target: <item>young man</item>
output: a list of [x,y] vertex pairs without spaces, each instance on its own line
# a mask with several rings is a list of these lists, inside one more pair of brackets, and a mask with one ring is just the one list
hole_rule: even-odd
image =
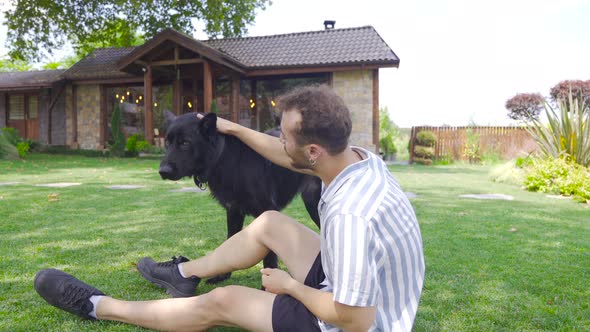
[[175,296],[194,295],[199,279],[250,267],[258,263],[272,249],[288,267],[288,273],[278,269],[261,269],[261,279],[266,291],[239,286],[222,287],[198,296],[138,302],[122,301],[106,296],[100,291],[63,272],[51,269],[40,271],[35,278],[35,289],[50,304],[85,318],[114,320],[161,330],[204,330],[212,326],[234,326],[257,331],[410,331],[416,314],[424,276],[424,263],[420,230],[411,206],[400,187],[380,159],[368,151],[348,145],[352,125],[350,113],[340,97],[326,86],[300,88],[281,98],[278,106],[282,113],[280,140],[221,119],[216,123],[220,132],[236,136],[252,148],[273,162],[296,171],[319,176],[324,184],[319,209],[322,230],[319,235],[292,219],[276,211],[265,212],[249,225],[206,256],[190,261],[184,258],[162,263],[144,257],[138,264],[138,270],[150,281],[165,288]]

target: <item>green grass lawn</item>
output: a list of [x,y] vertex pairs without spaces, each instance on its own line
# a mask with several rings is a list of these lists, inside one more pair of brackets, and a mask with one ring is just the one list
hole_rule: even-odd
[[[145,255],[158,260],[168,260],[172,255],[201,256],[215,247],[225,239],[225,212],[205,193],[173,193],[169,190],[195,186],[190,179],[177,182],[160,180],[157,170],[159,161],[154,159],[104,159],[73,156],[53,156],[36,154],[23,161],[0,161],[0,182],[20,182],[0,187],[0,331],[138,331],[143,329],[112,322],[88,322],[49,306],[33,291],[32,282],[37,270],[50,267],[64,269],[115,297],[132,300],[166,298],[166,294],[146,281],[136,272],[134,264]],[[488,181],[489,167],[455,165],[434,167],[392,166],[392,171],[404,189],[419,195],[412,200],[420,221],[426,257],[426,279],[414,331],[575,331],[590,330],[590,240],[590,206],[566,200],[549,198],[542,194],[525,192],[514,186]],[[236,284],[260,287],[258,266],[238,273],[222,285]],[[458,194],[499,193],[515,196],[513,201],[483,201],[460,198]],[[314,227],[299,199],[286,209],[286,213]],[[80,186],[61,188],[38,187],[33,185],[53,182],[82,182]],[[113,184],[140,184],[146,188],[131,190],[112,190],[105,187]],[[201,285],[198,291],[207,292],[212,286]]]

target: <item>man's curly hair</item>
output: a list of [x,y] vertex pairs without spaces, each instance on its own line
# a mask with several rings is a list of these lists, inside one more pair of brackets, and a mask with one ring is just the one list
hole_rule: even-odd
[[316,85],[296,88],[278,99],[278,109],[282,112],[287,112],[295,110],[301,112],[301,120],[295,133],[295,138],[298,145],[312,144],[317,144],[323,147],[332,155],[342,152],[348,145],[352,127],[352,122],[350,112],[341,97],[336,94],[332,89],[325,85]]

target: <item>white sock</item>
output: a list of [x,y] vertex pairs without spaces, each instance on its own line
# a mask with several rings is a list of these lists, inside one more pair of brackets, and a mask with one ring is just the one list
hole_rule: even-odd
[[98,295],[94,295],[90,297],[89,301],[93,304],[93,308],[91,312],[89,314],[90,316],[95,318],[98,319],[96,315],[96,309],[99,301],[106,296]]
[[183,278],[187,278],[188,277],[184,274],[183,269],[182,267],[183,263],[179,263],[178,265],[177,263],[178,270],[180,274]]

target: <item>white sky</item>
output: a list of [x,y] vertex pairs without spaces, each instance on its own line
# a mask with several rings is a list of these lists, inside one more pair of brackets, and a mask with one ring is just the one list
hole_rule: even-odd
[[[336,20],[336,28],[342,28],[372,25],[401,60],[399,69],[389,68],[380,70],[380,106],[387,106],[394,121],[402,128],[417,125],[465,125],[472,121],[479,125],[498,124],[510,124],[504,105],[505,101],[517,93],[538,92],[547,96],[550,88],[562,80],[571,79],[590,80],[590,0],[414,0],[410,1],[390,0],[273,0],[273,4],[258,14],[254,25],[249,28],[249,36],[321,30],[325,19]],[[7,30],[3,25],[0,29],[0,45],[4,46]],[[196,38],[206,38],[201,33]],[[6,53],[0,47],[0,54]]]

